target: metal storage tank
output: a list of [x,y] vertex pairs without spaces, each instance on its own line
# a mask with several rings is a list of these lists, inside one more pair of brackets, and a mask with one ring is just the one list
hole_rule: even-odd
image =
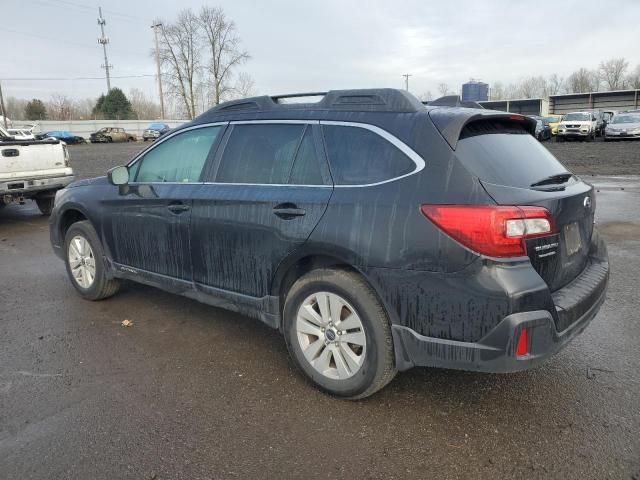
[[486,83],[472,80],[462,85],[462,102],[468,101],[475,102],[484,101],[488,101],[488,97],[489,85]]

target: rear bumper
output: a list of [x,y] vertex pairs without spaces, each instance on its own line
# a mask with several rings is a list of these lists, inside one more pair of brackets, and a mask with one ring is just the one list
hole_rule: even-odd
[[63,188],[70,184],[74,179],[74,175],[64,175],[66,176],[46,177],[42,178],[14,179],[4,182],[0,182],[0,195],[7,195],[21,197],[27,197],[32,196],[43,191],[56,190]]
[[[392,324],[392,330],[397,368],[402,371],[416,366],[440,367],[484,372],[505,373],[523,370],[536,366],[560,350],[585,329],[597,313],[605,298],[609,276],[609,267],[606,248],[601,240],[597,239],[593,253],[582,273],[569,284],[550,295],[556,308],[554,314],[547,310],[538,310],[513,313],[505,317],[491,330],[475,343],[424,336],[405,326]],[[520,334],[525,327],[528,331],[529,354],[518,358],[515,353]]]

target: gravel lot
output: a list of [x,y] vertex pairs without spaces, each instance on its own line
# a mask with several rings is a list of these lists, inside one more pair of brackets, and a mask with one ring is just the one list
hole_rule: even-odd
[[[50,252],[47,221],[32,204],[5,207],[0,216],[0,479],[196,479],[283,478],[426,479],[491,478],[640,479],[640,370],[637,274],[640,260],[640,177],[594,177],[590,179],[599,188],[597,222],[608,243],[612,272],[608,298],[593,323],[563,351],[538,369],[509,375],[494,375],[434,369],[416,369],[403,373],[377,395],[360,402],[340,401],[319,393],[294,369],[281,336],[257,321],[144,286],[129,284],[116,297],[99,303],[81,300],[67,279],[63,263]],[[640,173],[640,142],[615,144],[548,144],[549,148],[579,174],[594,174],[605,168],[613,174]],[[123,163],[145,144],[71,146],[71,158],[78,177],[101,175],[112,165]],[[131,328],[120,326],[124,318],[134,322]]]

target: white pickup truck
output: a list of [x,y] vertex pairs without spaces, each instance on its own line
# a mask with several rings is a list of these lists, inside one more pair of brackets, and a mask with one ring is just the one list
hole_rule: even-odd
[[18,140],[0,126],[0,207],[13,202],[23,204],[27,198],[35,201],[42,214],[47,215],[52,211],[56,191],[68,185],[74,179],[66,144],[55,139],[35,140]]

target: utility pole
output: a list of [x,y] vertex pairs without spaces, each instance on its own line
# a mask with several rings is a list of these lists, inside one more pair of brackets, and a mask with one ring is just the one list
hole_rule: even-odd
[[102,15],[101,7],[99,7],[99,17],[97,21],[100,26],[102,36],[96,41],[103,46],[104,58],[104,64],[100,66],[105,69],[106,74],[107,86],[107,93],[109,93],[111,89],[110,80],[110,69],[114,67],[108,63],[107,52],[106,46],[109,42],[109,38],[105,36],[104,26],[106,22]]
[[2,110],[2,114],[4,123],[5,130],[8,129],[8,124],[7,119],[6,110],[2,93],[2,88],[0,82],[0,106]]
[[409,77],[413,75],[410,74],[405,74],[401,75],[405,78],[405,88],[408,92],[409,88]]
[[157,21],[150,27],[154,29],[155,43],[155,47],[157,70],[158,84],[160,100],[161,118],[163,120],[165,119],[165,115],[163,93],[162,86],[161,69],[159,48],[158,35],[158,28],[162,28],[162,22]]

